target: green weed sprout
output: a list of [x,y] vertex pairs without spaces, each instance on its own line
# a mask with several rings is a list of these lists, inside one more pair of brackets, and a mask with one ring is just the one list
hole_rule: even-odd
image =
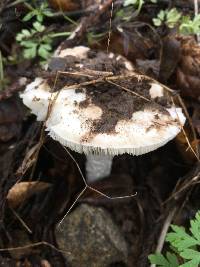
[[199,34],[200,32],[200,14],[196,15],[192,20],[189,16],[183,16],[181,12],[180,12],[175,8],[173,8],[169,10],[162,10],[158,13],[157,17],[153,19],[153,21],[154,25],[159,27],[160,26],[164,24],[168,27],[171,28],[175,28],[173,27],[178,26],[179,32],[182,34]]
[[47,60],[50,56],[52,50],[52,46],[53,38],[55,38],[61,36],[69,36],[71,32],[51,33],[45,33],[46,27],[42,24],[37,21],[33,23],[33,27],[30,30],[26,29],[22,29],[22,31],[16,35],[16,40],[20,45],[23,49],[23,57],[26,59],[32,59],[38,56],[43,60]]
[[44,17],[52,17],[53,15],[53,14],[48,7],[48,3],[44,1],[39,7],[34,8],[30,5],[27,2],[26,4],[27,6],[30,10],[23,19],[24,22],[25,20],[25,22],[30,20],[34,17],[35,17],[37,21],[42,23],[44,19]]
[[200,243],[200,210],[196,214],[194,219],[190,221],[190,226],[189,231],[186,232],[185,228],[175,225],[171,225],[172,232],[169,232],[166,237],[166,241],[169,242],[171,248],[173,252],[167,252],[165,257],[163,254],[159,253],[152,254],[148,257],[151,263],[157,265],[155,266],[164,267],[198,267],[200,264],[200,253],[199,249]]
[[155,18],[154,17],[153,22],[155,26],[160,26],[164,23],[170,28],[174,28],[175,26],[179,21],[181,17],[181,13],[177,11],[177,9],[175,8],[173,8],[169,10],[161,10],[158,14],[157,18]]

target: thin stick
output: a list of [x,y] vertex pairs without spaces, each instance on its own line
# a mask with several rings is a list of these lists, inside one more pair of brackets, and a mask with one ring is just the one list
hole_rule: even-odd
[[82,178],[85,185],[84,189],[79,193],[75,200],[70,207],[64,216],[61,220],[58,225],[59,228],[61,224],[66,217],[78,201],[82,195],[83,195],[87,188],[103,196],[108,199],[112,200],[119,199],[129,198],[133,197],[137,195],[137,192],[133,194],[124,196],[111,197],[96,189],[88,185],[86,180],[84,176],[78,163],[71,153],[69,152],[67,148],[63,146],[63,147],[65,150],[75,163]]
[[192,122],[186,107],[180,95],[178,95],[178,98],[179,102],[181,105],[184,111],[187,118],[192,131],[193,136],[194,140],[197,145],[196,146],[196,153],[198,161],[200,161],[199,156],[199,150],[198,145],[196,132],[194,128],[194,126]]
[[31,235],[32,231],[23,220],[15,210],[14,210],[10,207],[11,210],[16,217],[23,226],[28,232],[29,233],[30,233]]
[[[53,99],[49,101],[47,113],[45,120],[42,126],[42,127],[38,144],[38,148],[35,153],[35,161],[33,165],[32,170],[30,177],[30,180],[32,180],[36,168],[37,162],[39,155],[40,150],[44,142],[45,136],[45,124],[49,117],[52,110],[54,104],[60,92],[59,90],[56,95]],[[56,75],[56,76],[52,90],[53,92],[55,89],[55,87],[58,79],[59,73],[58,71]],[[51,99],[53,96],[53,94],[51,94]]]
[[83,76],[87,77],[92,78],[95,76],[87,74],[80,72],[73,72],[61,71],[57,71],[61,74],[65,74],[72,75]]
[[[199,158],[197,154],[190,143],[189,139],[185,131],[183,126],[182,125],[179,117],[177,111],[176,114],[179,121],[179,123],[183,132],[185,139],[189,147],[195,156],[198,161],[199,161]],[[174,107],[175,107],[175,105],[173,97],[171,97],[171,100]],[[188,116],[189,116],[189,115],[187,112]],[[176,109],[175,110],[176,112]]]
[[66,147],[63,146],[63,147],[68,154],[74,162],[76,165],[80,174],[85,185],[86,187],[87,185],[87,183],[85,178],[77,161],[76,160]]
[[112,20],[113,14],[114,4],[112,0],[111,7],[110,15],[109,24],[108,38],[107,43],[107,54],[109,52],[109,48],[111,36],[112,24]]
[[59,228],[60,226],[61,225],[63,221],[75,205],[81,196],[83,195],[87,188],[87,184],[84,188],[78,195],[73,203],[67,211],[63,218],[61,220],[58,225]]
[[[160,236],[158,242],[156,249],[156,253],[161,253],[163,248],[166,236],[167,233],[174,216],[175,212],[176,214],[177,208],[176,206],[175,208],[170,211],[166,219],[162,228]],[[157,266],[155,264],[151,264],[151,266],[149,267],[153,267]]]
[[97,193],[108,199],[112,200],[121,199],[129,198],[133,197],[137,195],[137,192],[133,194],[129,195],[121,196],[111,197],[100,191],[88,185],[87,186],[88,188]]
[[147,101],[151,101],[149,99],[131,90],[123,86],[119,85],[114,82],[110,81],[106,81],[109,83],[121,88],[122,89],[126,91],[139,97]]
[[178,197],[178,195],[191,186],[199,183],[199,181],[200,175],[197,175],[195,176],[189,181],[185,184],[183,184],[183,186],[175,192],[171,194],[171,196],[166,200],[165,200],[164,204],[165,203],[169,202],[172,198],[177,199]]
[[40,241],[42,242],[38,242],[23,246],[15,247],[4,248],[0,248],[0,251],[4,252],[5,251],[14,251],[31,248],[37,247],[43,245],[49,246],[51,248],[59,252],[66,254],[71,255],[71,252],[68,252],[64,250],[59,249],[52,244],[45,241]]

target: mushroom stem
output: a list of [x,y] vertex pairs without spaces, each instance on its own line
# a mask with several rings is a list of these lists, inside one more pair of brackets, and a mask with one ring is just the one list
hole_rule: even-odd
[[87,155],[86,166],[86,173],[87,181],[90,182],[94,182],[103,178],[109,175],[111,171],[112,163],[113,156],[109,155],[95,155],[89,154],[91,155]]

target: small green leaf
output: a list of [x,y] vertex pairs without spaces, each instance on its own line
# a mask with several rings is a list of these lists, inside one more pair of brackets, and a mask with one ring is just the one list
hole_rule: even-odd
[[45,47],[46,46],[40,45],[39,49],[38,50],[38,55],[44,59],[48,59],[50,57],[50,53],[49,52]]
[[152,254],[148,256],[149,260],[150,260],[151,264],[155,264],[159,266],[169,267],[169,264],[166,258],[160,253],[154,253],[156,254]]
[[24,37],[30,37],[31,35],[32,34],[28,31],[30,30],[24,29],[20,32],[22,33]]
[[24,49],[23,53],[24,57],[24,58],[29,59],[35,58],[37,53],[37,46],[32,46],[34,47]]
[[164,10],[161,10],[158,15],[158,18],[162,21],[164,21],[165,15],[166,14]]
[[179,265],[179,263],[177,257],[174,253],[168,252],[166,253],[166,257],[170,264],[170,267],[178,267]]
[[25,40],[27,41],[23,41],[19,44],[22,44],[20,45],[27,48],[31,48],[38,45],[36,44],[38,43],[35,43],[32,41],[31,40],[29,41]]
[[51,51],[52,49],[51,45],[49,44],[42,44],[42,47],[48,51]]
[[51,11],[47,10],[45,10],[44,9],[43,14],[48,17],[52,17],[54,15]]
[[180,253],[181,257],[185,259],[192,259],[190,260],[194,259],[198,260],[200,264],[200,252],[193,249],[185,249],[184,251]]
[[38,13],[36,17],[38,18],[36,19],[40,22],[43,22],[43,19],[44,17],[42,13]]
[[24,37],[25,36],[21,33],[19,33],[16,35],[16,39],[18,42],[22,41],[22,40]]
[[161,26],[162,22],[160,19],[156,18],[154,18],[153,21],[154,25],[157,26]]
[[43,32],[45,30],[45,26],[40,23],[40,22],[37,21],[33,23],[33,27],[39,32]]
[[177,9],[175,8],[173,8],[167,12],[166,15],[166,23],[169,28],[173,28],[179,20],[181,17],[181,13],[177,11]]
[[23,19],[24,22],[31,20],[35,15],[35,11],[32,11],[28,13]]

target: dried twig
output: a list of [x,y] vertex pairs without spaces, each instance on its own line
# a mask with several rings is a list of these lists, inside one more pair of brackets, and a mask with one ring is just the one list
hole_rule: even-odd
[[0,248],[0,252],[6,252],[22,250],[36,247],[43,245],[45,245],[53,249],[58,252],[62,252],[60,253],[71,255],[71,252],[70,252],[63,250],[59,249],[55,246],[52,244],[45,241],[40,241],[42,242],[38,242],[23,246],[13,247],[4,248]]
[[91,190],[97,193],[110,200],[114,200],[119,199],[129,198],[133,197],[137,195],[137,192],[133,194],[129,195],[113,197],[111,197],[100,191],[88,185],[86,180],[77,161],[76,160],[66,147],[62,146],[75,163],[78,169],[83,181],[85,185],[85,187],[83,189],[76,198],[75,200],[67,211],[66,213],[59,223],[59,227],[60,226],[66,217],[75,205],[77,202],[87,189]]
[[[166,236],[167,233],[174,216],[178,208],[176,207],[171,210],[170,211],[167,217],[164,222],[161,232],[159,237],[157,246],[155,252],[157,253],[161,253],[163,248]],[[151,267],[155,267],[156,266],[155,264],[151,264]]]
[[111,7],[110,15],[109,24],[108,38],[107,41],[107,54],[109,52],[109,48],[111,37],[112,20],[113,14],[114,4],[112,0]]
[[117,84],[111,81],[107,80],[107,82],[121,88],[122,89],[136,96],[138,96],[138,97],[143,99],[149,102],[151,100],[147,98],[129,89],[123,86]]

